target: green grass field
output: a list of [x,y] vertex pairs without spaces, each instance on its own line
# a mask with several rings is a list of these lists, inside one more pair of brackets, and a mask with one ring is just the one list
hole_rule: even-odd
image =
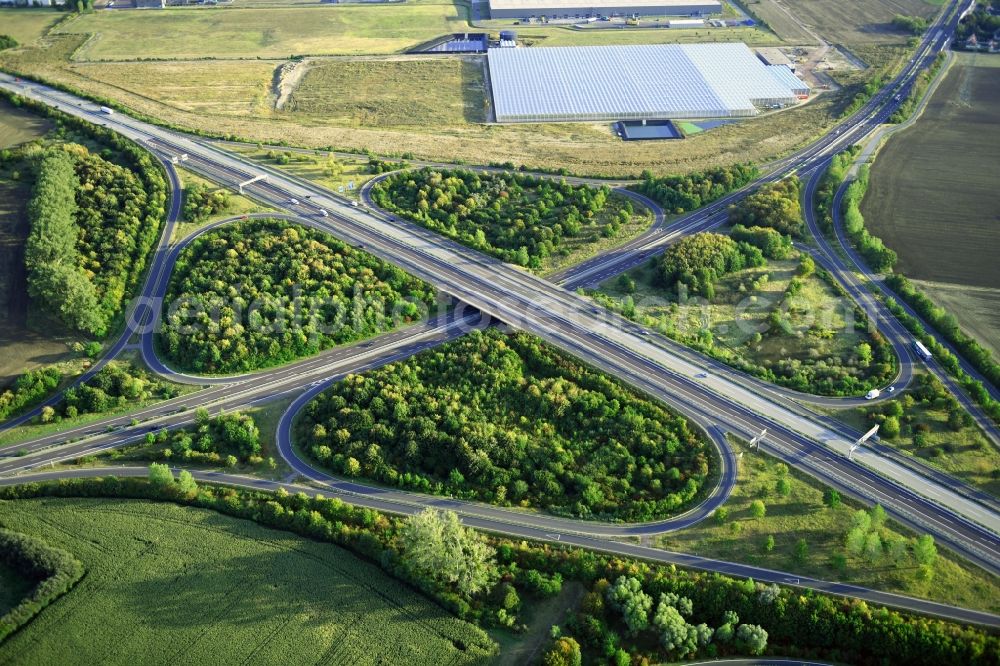
[[87,575],[76,587],[0,646],[0,661],[10,663],[152,663],[166,660],[189,663],[353,663],[460,664],[481,662],[493,642],[479,629],[455,618],[373,566],[332,545],[318,543],[208,511],[139,501],[79,499],[0,502],[0,521],[13,530],[40,537],[53,546],[67,550],[83,562]]
[[[921,445],[915,444],[912,431],[892,439],[883,437],[881,442],[904,452],[931,466],[939,468],[966,483],[1000,498],[1000,453],[977,427],[964,427],[957,431],[948,428],[948,411],[932,408],[919,403],[906,411],[906,417],[912,417],[911,427],[925,424],[929,429],[923,436]],[[867,431],[872,425],[862,409],[833,412],[834,417],[861,431]]]
[[270,58],[297,55],[339,55],[396,53],[443,34],[468,30],[466,10],[462,5],[443,2],[439,4],[331,5],[322,7],[269,9],[171,9],[155,12],[98,12],[84,15],[59,27],[62,32],[95,34],[95,38],[76,54],[77,60],[130,60],[143,57],[173,59],[198,58]]
[[5,8],[0,10],[0,34],[6,34],[15,38],[21,46],[29,45],[43,35],[57,20],[66,14],[56,9],[39,8],[27,9],[15,9]]
[[[1000,609],[1000,581],[976,567],[964,563],[941,550],[932,581],[918,581],[912,559],[898,567],[884,559],[872,564],[857,557],[847,556],[845,569],[841,571],[830,562],[833,555],[845,553],[844,538],[850,528],[851,514],[860,507],[846,502],[836,509],[827,508],[822,502],[824,485],[794,470],[787,471],[791,484],[791,493],[784,498],[775,490],[779,475],[778,462],[768,455],[746,453],[740,463],[738,483],[726,504],[729,514],[724,525],[709,519],[680,532],[662,537],[657,543],[662,548],[744,563],[826,579],[839,581],[936,600],[940,602],[996,612]],[[751,517],[750,504],[759,498],[765,503],[766,516],[759,519]],[[893,535],[914,536],[890,522],[882,536],[885,540]],[[800,539],[806,539],[808,553],[803,561],[794,556],[795,543]],[[774,549],[767,553],[763,545],[769,535],[774,537]]]
[[442,127],[484,122],[484,102],[483,59],[426,58],[417,60],[334,60],[317,63],[309,67],[285,108],[291,113],[321,116],[326,123],[348,126],[382,127],[395,126],[419,126]]

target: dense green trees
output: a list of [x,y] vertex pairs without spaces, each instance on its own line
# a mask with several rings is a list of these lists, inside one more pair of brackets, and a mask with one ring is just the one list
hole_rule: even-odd
[[870,267],[877,272],[887,272],[893,268],[897,260],[896,252],[886,247],[881,239],[870,234],[865,227],[864,219],[860,211],[860,206],[868,186],[869,169],[867,165],[862,165],[859,170],[857,179],[848,186],[842,200],[842,210],[844,227],[845,231]]
[[186,221],[193,223],[200,223],[212,216],[226,210],[230,203],[230,196],[228,191],[222,188],[211,188],[200,183],[193,183],[184,187],[183,216]]
[[758,168],[750,163],[708,169],[702,172],[695,172],[680,176],[654,177],[650,171],[643,172],[641,182],[632,188],[659,203],[666,211],[678,214],[694,210],[750,183],[759,175]]
[[848,171],[861,149],[859,145],[853,144],[846,149],[833,156],[829,166],[823,176],[817,189],[814,200],[818,222],[822,230],[829,234],[833,230],[832,207],[834,195],[842,183]]
[[478,533],[462,526],[456,514],[428,508],[420,513],[410,516],[404,523],[399,536],[403,552],[402,558],[406,566],[418,576],[433,580],[466,596],[471,596],[491,587],[498,578],[494,549],[486,543]]
[[5,34],[0,34],[0,50],[8,49],[17,47],[19,44],[15,38],[9,35]]
[[86,276],[77,247],[79,233],[76,222],[77,211],[76,194],[80,187],[73,159],[68,153],[54,149],[43,156],[39,163],[33,193],[27,207],[30,230],[25,249],[25,256],[29,293],[46,310],[59,315],[68,326],[97,335],[103,334],[103,324],[97,312],[97,294],[93,283]]
[[913,35],[922,35],[927,29],[929,25],[928,20],[918,16],[911,16],[896,14],[892,21],[892,25],[900,31],[907,32]]
[[800,183],[796,176],[791,176],[780,181],[767,184],[729,208],[729,220],[731,224],[752,227],[766,227],[774,229],[783,235],[800,236],[805,226],[799,201]]
[[679,416],[525,334],[506,336],[495,330],[473,334],[403,362],[344,379],[306,406],[298,427],[298,440],[316,461],[339,474],[363,476],[400,487],[485,500],[496,503],[538,507],[573,516],[641,520],[666,516],[689,504],[703,487],[710,468],[710,448]]
[[[663,651],[663,633],[654,627],[634,638],[628,636],[623,616],[606,598],[609,582],[623,576],[638,579],[642,593],[674,608],[686,624],[694,625],[698,653],[710,657],[766,652],[787,657],[874,666],[890,662],[926,666],[955,663],[972,666],[995,664],[1000,640],[982,629],[873,607],[860,600],[766,586],[748,580],[619,558],[571,547],[490,537],[486,540],[495,549],[499,576],[517,586],[532,570],[537,577],[560,577],[593,586],[570,619],[555,636],[557,652],[564,657],[553,664],[577,663],[575,644],[591,663],[661,662],[675,656]],[[68,479],[55,483],[0,487],[0,500],[36,497],[124,497],[168,500],[214,510],[347,547],[391,573],[418,586],[461,617],[486,624],[495,623],[509,594],[480,593],[466,598],[434,582],[415,576],[405,562],[398,536],[405,520],[316,495],[244,491],[202,484],[193,495],[181,496],[179,484],[156,488],[143,479],[109,477],[102,479]],[[465,640],[478,647],[485,638],[470,634]]]
[[174,269],[165,304],[160,340],[167,357],[179,367],[198,372],[230,372],[245,371],[290,361],[326,348],[376,335],[404,322],[418,319],[434,309],[434,288],[391,265],[320,232],[283,221],[265,219],[235,223],[197,238],[181,255]]
[[147,436],[147,444],[160,443],[164,445],[162,456],[169,460],[194,461],[215,464],[232,461],[259,464],[263,462],[259,428],[251,416],[237,412],[231,413],[222,412],[211,418],[206,410],[201,409],[197,412],[195,426],[168,432],[164,430],[155,435],[151,433]]
[[705,232],[684,237],[669,247],[659,260],[659,276],[664,286],[670,289],[682,286],[692,293],[711,299],[714,294],[714,283],[726,274],[752,266],[760,266],[766,263],[760,250],[755,246],[745,243],[738,243],[726,235]]
[[757,226],[747,227],[737,223],[730,231],[730,238],[738,242],[744,242],[760,249],[764,257],[768,259],[782,260],[788,257],[792,250],[792,242],[790,237],[773,228]]
[[542,268],[545,259],[555,254],[568,252],[566,238],[578,238],[585,242],[594,242],[602,236],[612,237],[632,218],[633,208],[629,201],[613,195],[608,187],[595,188],[516,173],[482,173],[464,170],[435,170],[425,168],[414,172],[400,172],[377,184],[372,191],[373,201],[384,209],[407,216],[430,229],[508,262],[536,269]]
[[56,368],[48,367],[27,372],[17,378],[12,387],[0,393],[0,421],[40,402],[55,390],[61,381],[63,375]]
[[[648,579],[633,575],[619,575],[614,584],[608,585],[607,580],[599,580],[583,603],[583,610],[576,615],[571,624],[574,633],[578,632],[584,645],[616,662],[619,651],[615,625],[623,625],[625,636],[635,640],[637,645],[649,644],[644,635],[656,634],[669,660],[693,658],[701,650],[712,657],[722,653],[762,654],[767,646],[768,633],[762,626],[739,623],[739,616],[731,610],[723,613],[718,627],[714,630],[706,623],[692,624],[688,619],[695,615],[695,605],[690,597],[660,587],[655,610],[651,592],[655,592]],[[762,589],[758,597],[760,605],[772,605],[780,595],[780,587]],[[651,658],[658,661],[662,656],[654,653]],[[608,605],[601,603],[601,591]]]
[[35,186],[27,210],[30,227],[25,253],[30,295],[46,310],[57,315],[71,328],[100,337],[106,335],[113,319],[120,311],[127,296],[137,283],[159,226],[162,205],[152,200],[142,179],[130,170],[89,152],[85,147],[75,144],[63,144],[47,150],[39,160]]
[[140,402],[155,397],[171,398],[175,393],[174,386],[155,378],[145,371],[123,363],[110,363],[102,369],[84,385],[68,389],[64,393],[60,408],[62,416],[71,418],[81,414],[104,412],[122,407],[130,403]]

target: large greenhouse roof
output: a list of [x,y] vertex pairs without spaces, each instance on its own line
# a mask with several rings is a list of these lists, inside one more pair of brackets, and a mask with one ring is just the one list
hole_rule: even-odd
[[716,43],[712,44],[525,48],[490,49],[488,58],[496,121],[501,122],[707,118],[757,115],[759,106],[795,103],[796,97],[788,82],[777,77],[742,43]]

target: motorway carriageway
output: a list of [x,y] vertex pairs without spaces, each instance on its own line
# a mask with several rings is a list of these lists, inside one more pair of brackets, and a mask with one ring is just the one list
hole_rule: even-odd
[[[322,221],[333,233],[350,241],[368,243],[374,251],[488,313],[536,333],[644,389],[650,377],[657,379],[653,394],[684,410],[692,401],[700,404],[700,411],[729,425],[735,432],[749,437],[766,424],[773,432],[768,445],[780,446],[788,460],[828,480],[833,476],[854,495],[883,503],[890,512],[922,531],[930,531],[957,550],[996,572],[997,566],[995,535],[972,524],[977,519],[995,531],[995,514],[884,460],[864,461],[896,473],[899,484],[886,482],[854,463],[826,455],[830,452],[812,443],[809,438],[822,440],[831,434],[819,425],[778,408],[771,402],[715,377],[701,377],[700,369],[661,352],[638,335],[602,327],[586,310],[591,306],[571,294],[496,261],[487,260],[465,249],[401,223],[390,223],[346,205],[332,197],[320,198],[311,205],[289,203],[290,198],[308,199],[315,191],[288,178],[254,184],[254,195],[273,205],[294,210],[315,210],[312,205],[325,206],[336,215]],[[119,116],[107,119],[139,141],[155,136],[151,146],[192,155],[188,166],[228,185],[251,177],[254,167],[221,152],[159,128]],[[95,115],[91,108],[81,110],[73,97],[37,88],[33,90],[78,115]],[[903,486],[908,484],[937,497],[939,503],[928,502]],[[848,443],[834,438],[826,442],[845,451]],[[680,372],[663,371],[671,365]]]

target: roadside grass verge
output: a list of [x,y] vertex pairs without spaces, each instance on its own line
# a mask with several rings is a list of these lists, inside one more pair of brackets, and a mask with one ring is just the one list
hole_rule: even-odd
[[[866,332],[855,329],[853,305],[844,301],[816,273],[800,279],[802,286],[795,295],[787,295],[798,264],[798,253],[794,253],[788,260],[768,260],[768,266],[746,269],[724,276],[715,284],[715,296],[710,300],[695,297],[681,302],[676,293],[669,292],[657,283],[657,268],[647,263],[621,276],[610,278],[589,294],[600,303],[669,337],[731,365],[757,375],[773,371],[778,384],[799,388],[795,380],[802,368],[821,363],[823,377],[829,369],[852,375],[863,372],[858,355],[859,344],[872,342]],[[779,329],[770,321],[771,313],[777,309],[784,312],[788,330]]]
[[[290,151],[273,150],[248,146],[238,146],[226,145],[225,150],[238,154],[254,161],[259,162],[304,179],[331,190],[339,192],[340,187],[346,188],[340,194],[354,198],[358,198],[358,192],[363,185],[374,176],[368,169],[368,158],[364,157],[352,158],[332,157],[324,151],[317,151],[312,154]],[[355,186],[352,191],[347,188],[352,181]]]
[[[882,437],[881,442],[955,477],[963,482],[1000,498],[1000,452],[975,425],[964,423],[956,428],[949,425],[949,411],[930,404],[919,402],[912,404],[905,408],[904,424],[901,434],[893,438]],[[869,417],[866,407],[832,412],[833,416],[863,433],[875,423]],[[898,399],[902,399],[911,392],[906,391]]]
[[[228,190],[228,205],[224,210],[197,221],[189,221],[182,217],[180,221],[175,225],[171,243],[176,243],[182,240],[195,231],[216,221],[245,214],[263,212],[272,210],[260,205],[248,198]],[[196,174],[181,167],[176,167],[181,178],[182,186],[186,188],[194,184],[206,187],[211,191],[224,189],[212,182],[207,180]]]
[[[852,514],[863,506],[846,498],[838,508],[828,508],[823,501],[825,486],[807,475],[786,467],[768,454],[747,452],[740,462],[738,482],[725,507],[729,515],[721,524],[713,517],[682,531],[661,537],[656,543],[661,548],[765,567],[818,578],[843,582],[930,599],[944,603],[994,612],[1000,611],[1000,581],[940,548],[932,580],[918,580],[918,568],[911,555],[901,566],[890,563],[887,553],[874,563],[847,553],[844,536],[851,528]],[[895,538],[917,536],[890,520],[882,531],[883,542]],[[766,514],[763,518],[751,517],[751,503],[756,500],[764,502]],[[775,489],[782,475],[790,481],[790,493],[784,497]],[[806,556],[796,556],[796,545],[801,538],[806,541]],[[768,535],[774,538],[774,548],[768,551],[766,546]],[[844,556],[843,562],[836,563],[835,556]]]

